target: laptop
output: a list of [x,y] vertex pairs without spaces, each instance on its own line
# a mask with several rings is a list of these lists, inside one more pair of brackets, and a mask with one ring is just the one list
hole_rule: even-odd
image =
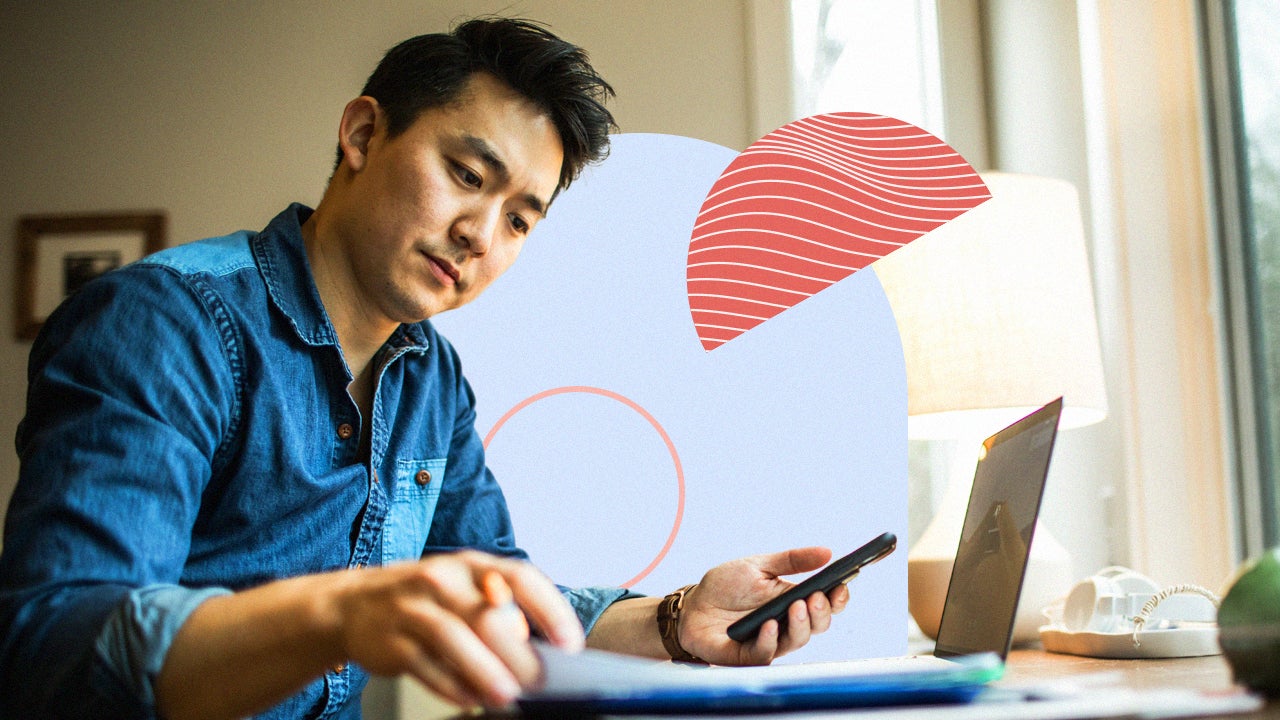
[[1039,512],[1062,407],[1061,397],[986,439],[980,454],[933,653],[939,657],[955,657],[987,652],[995,653],[1004,661],[1012,643],[1014,623],[1034,531]]
[[1003,673],[1003,662],[1010,649],[1017,606],[1061,412],[1060,397],[983,441],[933,655],[755,667],[704,667],[662,662],[591,650],[570,655],[540,644],[545,677],[541,688],[517,700],[525,717],[554,717],[678,713],[759,712],[967,702]]

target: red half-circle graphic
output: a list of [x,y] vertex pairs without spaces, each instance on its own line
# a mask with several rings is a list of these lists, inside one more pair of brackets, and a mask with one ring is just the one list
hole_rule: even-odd
[[687,261],[687,294],[693,322],[704,350],[711,351],[990,198],[990,192],[975,170],[952,147],[923,129],[891,117],[862,113],[835,113],[809,117],[781,127],[752,144],[727,167],[707,195],[693,228]]

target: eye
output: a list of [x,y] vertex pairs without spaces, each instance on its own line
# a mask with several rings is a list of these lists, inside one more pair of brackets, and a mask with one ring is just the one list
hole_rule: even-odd
[[528,222],[526,222],[524,218],[517,214],[511,214],[509,217],[512,227],[520,234],[526,234],[530,231],[531,227]]
[[461,182],[470,187],[477,188],[481,187],[483,180],[480,176],[465,166],[460,164],[454,163],[454,170]]

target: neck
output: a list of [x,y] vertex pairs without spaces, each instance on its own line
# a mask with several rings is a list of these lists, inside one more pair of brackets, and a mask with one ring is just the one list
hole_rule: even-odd
[[362,302],[356,286],[357,280],[349,262],[342,254],[336,243],[326,241],[328,229],[322,203],[301,227],[306,253],[314,280],[323,306],[338,336],[338,342],[353,377],[360,377],[367,369],[374,355],[398,327],[397,323],[368,310]]

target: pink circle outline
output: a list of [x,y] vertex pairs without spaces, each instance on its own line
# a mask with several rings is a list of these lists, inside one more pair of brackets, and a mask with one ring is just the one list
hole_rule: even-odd
[[585,393],[598,395],[620,402],[642,416],[658,433],[666,445],[672,459],[676,472],[678,487],[678,500],[675,521],[663,547],[654,559],[637,575],[620,586],[624,588],[629,588],[649,574],[662,560],[671,548],[678,533],[682,520],[685,501],[685,483],[683,469],[675,447],[667,432],[653,416],[636,402],[618,393],[593,386],[565,386],[540,392],[520,402],[504,414],[494,425],[484,439],[483,446],[487,450],[492,440],[502,426],[516,414],[535,402],[555,395],[575,393]]

